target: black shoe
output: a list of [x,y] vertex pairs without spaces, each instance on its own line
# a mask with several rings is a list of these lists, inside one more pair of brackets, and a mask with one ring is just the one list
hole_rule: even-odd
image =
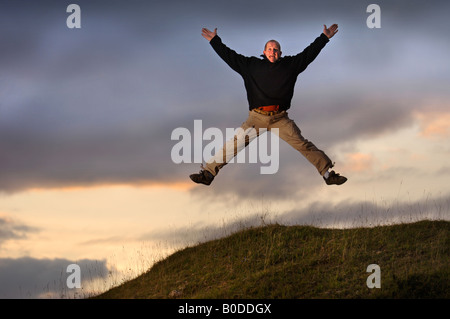
[[201,171],[197,174],[191,174],[190,177],[193,182],[206,185],[210,185],[211,183],[214,179],[214,177],[209,171],[205,170],[199,170]]
[[330,171],[329,176],[328,178],[323,177],[327,185],[340,185],[346,182],[347,180],[347,178],[343,176],[341,176],[333,171]]

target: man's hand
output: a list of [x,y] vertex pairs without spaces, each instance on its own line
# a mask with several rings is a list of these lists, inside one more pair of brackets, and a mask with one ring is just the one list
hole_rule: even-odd
[[338,25],[336,24],[334,24],[328,28],[327,28],[325,24],[324,27],[323,33],[330,39],[338,32]]
[[217,35],[217,28],[215,28],[214,32],[211,31],[206,28],[202,28],[202,36],[209,41]]

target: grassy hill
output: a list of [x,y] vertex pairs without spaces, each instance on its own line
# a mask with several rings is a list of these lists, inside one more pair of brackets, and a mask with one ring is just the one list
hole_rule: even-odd
[[[226,237],[183,249],[156,264],[147,272],[137,278],[101,294],[95,298],[184,298],[225,298],[363,298],[450,298],[450,221],[422,221],[409,224],[350,229],[323,229],[307,226],[291,226],[271,225],[243,230]],[[381,272],[381,288],[368,288],[366,282],[371,273],[365,271],[370,263],[379,265]]]

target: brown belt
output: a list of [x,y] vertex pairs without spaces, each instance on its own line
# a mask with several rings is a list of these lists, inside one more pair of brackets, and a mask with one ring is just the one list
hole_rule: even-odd
[[270,116],[281,113],[280,112],[279,109],[279,105],[272,105],[268,106],[264,106],[252,109],[257,113]]

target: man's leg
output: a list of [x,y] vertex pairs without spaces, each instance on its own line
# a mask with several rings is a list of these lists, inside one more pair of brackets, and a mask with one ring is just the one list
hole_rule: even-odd
[[248,127],[247,122],[245,122],[241,127],[237,129],[233,138],[226,142],[222,149],[213,157],[207,161],[205,166],[205,170],[209,171],[213,176],[217,175],[220,169],[221,169],[231,161],[241,151],[252,141],[259,135],[258,130],[252,127]]
[[222,149],[218,152],[212,158],[207,161],[205,165],[199,173],[190,175],[190,177],[194,182],[210,185],[212,181],[219,171],[221,169],[226,165],[242,150],[259,135],[259,129],[255,127],[254,118],[250,112],[248,119],[243,123],[239,129],[237,129],[233,138],[226,142]]
[[329,185],[334,184],[342,184],[347,180],[345,177],[337,175],[334,171],[328,172],[333,166],[331,159],[321,150],[317,148],[314,144],[303,137],[300,130],[293,120],[289,119],[286,112],[283,117],[282,113],[274,120],[274,124],[270,128],[278,127],[279,131],[279,137],[284,140],[303,155],[309,162],[315,166],[320,175],[324,177],[325,182]]

